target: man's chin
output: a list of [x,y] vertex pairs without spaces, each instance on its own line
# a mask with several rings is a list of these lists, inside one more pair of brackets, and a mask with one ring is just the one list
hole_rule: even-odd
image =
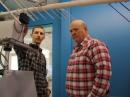
[[42,43],[38,41],[34,42],[39,45]]

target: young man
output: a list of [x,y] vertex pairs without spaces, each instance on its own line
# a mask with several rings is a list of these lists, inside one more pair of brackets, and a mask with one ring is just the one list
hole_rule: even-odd
[[41,26],[36,26],[38,27],[34,27],[31,34],[32,39],[32,43],[29,44],[29,46],[33,48],[36,51],[33,51],[29,49],[23,48],[15,45],[14,48],[18,58],[18,64],[19,70],[22,70],[33,71],[34,75],[34,78],[36,86],[37,93],[38,97],[49,97],[48,94],[48,88],[47,90],[48,85],[47,78],[46,79],[47,74],[46,65],[46,61],[45,57],[42,52],[42,49],[39,47],[41,43],[45,38],[45,31],[43,27]]
[[70,57],[67,68],[66,81],[66,88],[67,94],[71,97],[108,97],[108,93],[110,85],[110,83],[109,81],[111,77],[111,62],[109,52],[105,44],[102,42],[98,40],[91,37],[90,36],[86,25],[84,21],[82,20],[73,20],[71,23],[70,28],[70,32],[73,39],[76,43],[77,43]]

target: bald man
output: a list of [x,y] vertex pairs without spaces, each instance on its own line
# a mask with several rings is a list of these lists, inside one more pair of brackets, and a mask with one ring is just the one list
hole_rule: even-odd
[[71,97],[109,97],[110,80],[112,72],[111,71],[111,61],[108,48],[107,48],[105,44],[97,39],[90,37],[87,26],[83,20],[73,20],[70,25],[70,33],[72,37],[72,38],[76,43],[76,45],[73,50],[69,60],[68,61],[67,71],[66,78],[66,88],[67,94]]

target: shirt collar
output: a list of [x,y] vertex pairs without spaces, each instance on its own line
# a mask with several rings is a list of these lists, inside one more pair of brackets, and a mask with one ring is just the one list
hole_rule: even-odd
[[84,39],[81,43],[76,45],[76,47],[78,47],[82,46],[82,47],[86,46],[86,45],[89,41],[90,39],[91,41],[92,37],[88,35],[88,36],[84,38]]
[[28,45],[35,49],[37,49],[42,52],[42,49],[38,46],[40,45],[33,43],[31,43]]

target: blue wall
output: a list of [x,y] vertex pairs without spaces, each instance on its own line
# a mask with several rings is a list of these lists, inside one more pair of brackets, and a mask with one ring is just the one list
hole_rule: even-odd
[[[62,16],[61,20],[57,18],[52,18],[46,14],[42,13],[44,14],[46,18],[44,19],[40,16],[37,13],[38,18],[37,21],[31,21],[29,26],[33,26],[43,24],[52,24],[53,26],[53,43],[52,50],[53,56],[52,60],[53,72],[53,81],[52,86],[53,84],[53,89],[52,94],[53,92],[53,97],[68,97],[66,94],[65,88],[65,84],[66,68],[68,59],[72,49],[72,41],[69,32],[69,25],[72,18],[78,18],[82,19],[86,21],[91,35],[105,42],[108,46],[109,47],[112,60],[112,70],[113,72],[111,82],[111,95],[114,96],[126,97],[130,97],[130,91],[129,93],[130,87],[130,75],[129,71],[130,67],[130,42],[129,44],[130,38],[130,23],[128,22],[123,18],[114,10],[109,6],[106,4],[102,5],[98,5],[82,7],[75,7],[66,9],[70,14],[71,12],[71,17],[69,14],[67,18],[63,17]],[[121,12],[130,19],[130,12],[125,9],[118,4],[113,4],[116,8],[120,9]],[[125,4],[130,8],[130,3]],[[68,0],[63,0],[66,1]]]
[[[129,97],[130,93],[129,91],[130,89],[130,73],[129,75],[130,62],[129,57],[130,59],[130,44],[128,43],[130,40],[129,38],[130,34],[130,23],[129,23],[123,18],[114,10],[109,6],[105,4],[106,5],[100,5],[81,7],[76,7],[69,9],[65,9],[72,14],[70,15],[66,18],[64,17],[63,16],[61,20],[57,19],[53,19],[46,15],[44,16],[50,18],[44,19],[39,16],[39,20],[36,21],[38,22],[32,22],[31,21],[30,26],[42,24],[46,24],[51,23],[53,26],[53,58],[52,62],[53,68],[53,89],[52,94],[53,92],[53,97],[68,97],[66,94],[65,88],[65,84],[66,68],[68,59],[72,49],[72,41],[69,32],[69,25],[72,18],[78,18],[82,19],[86,21],[91,35],[105,42],[108,46],[109,47],[112,60],[112,70],[113,72],[111,82],[111,96]],[[130,19],[130,14],[118,4],[114,5],[115,6],[119,9]],[[127,5],[130,5],[128,2]]]
[[[69,56],[71,52],[71,48],[72,50],[71,45],[72,45],[71,40],[70,34],[68,30],[69,30],[69,26],[71,18],[69,15],[68,18],[62,17],[61,28],[61,34],[62,32],[61,37],[61,83],[60,88],[61,86],[61,96],[59,97],[66,97],[67,95],[66,94],[65,87],[66,69]],[[70,9],[66,9],[66,11],[70,12]]]
[[[129,93],[130,87],[130,75],[129,70],[130,72],[130,42],[129,44],[130,38],[130,22],[128,22],[122,17],[114,10],[109,6],[106,4],[102,5],[98,5],[82,7],[74,7],[70,9],[70,12],[73,17],[74,18],[78,18],[82,19],[86,21],[89,29],[89,31],[92,36],[97,38],[105,42],[108,46],[109,47],[112,60],[112,70],[111,89],[111,96],[128,97],[130,97],[130,91]],[[67,62],[66,62],[70,52],[71,48],[71,42],[72,42],[69,35],[66,33],[69,33],[69,29],[67,29],[68,26],[71,19],[70,17],[67,21],[67,19],[62,21],[61,29],[62,31],[63,37],[61,38],[64,45],[65,46],[61,47],[61,68],[62,72],[61,73],[62,77],[61,82],[61,93],[62,93],[60,97],[68,97],[65,92],[64,86],[65,82],[65,73]],[[118,4],[112,4],[117,8],[125,15],[130,19],[130,12],[128,11]],[[125,4],[129,7],[130,5],[130,3]],[[68,48],[68,52],[67,50]]]

